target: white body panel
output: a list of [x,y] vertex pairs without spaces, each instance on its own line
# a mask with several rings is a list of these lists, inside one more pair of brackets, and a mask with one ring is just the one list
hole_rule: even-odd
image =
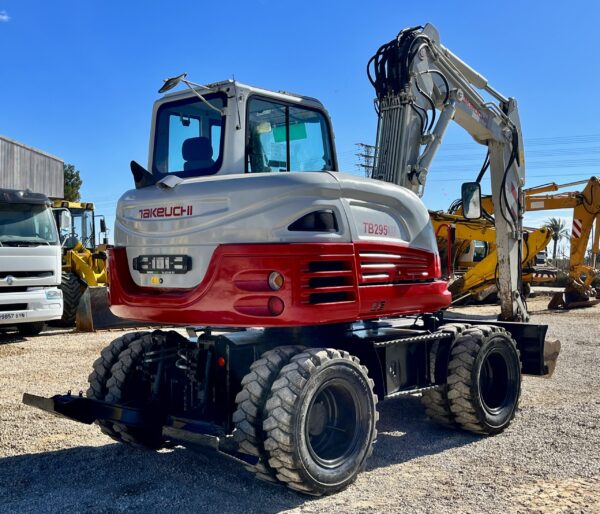
[[[375,242],[395,242],[437,253],[437,247],[427,211],[419,198],[407,189],[375,180],[334,172],[297,172],[290,173],[239,174],[185,179],[172,189],[155,186],[126,192],[119,200],[115,228],[115,245],[126,247],[130,272],[135,284],[148,287],[193,288],[202,281],[215,248],[221,244],[316,242],[349,242],[363,240]],[[152,283],[152,275],[133,270],[133,259],[141,255],[187,255],[192,257],[192,270],[185,274],[163,274],[161,284]],[[337,232],[305,232],[288,230],[289,225],[306,214],[321,210],[332,210],[339,226]]]
[[[0,247],[0,325],[14,325],[20,323],[60,319],[62,315],[63,303],[61,292],[57,287],[61,281],[61,248],[57,245],[48,246],[42,245],[33,247]],[[13,306],[26,304],[26,309],[10,309]],[[28,288],[24,291],[15,292],[15,288]]]

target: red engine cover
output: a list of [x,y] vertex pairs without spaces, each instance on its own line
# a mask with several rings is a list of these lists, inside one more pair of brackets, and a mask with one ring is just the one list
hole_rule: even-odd
[[[451,301],[446,282],[439,280],[441,273],[439,255],[398,244],[360,243],[309,243],[221,245],[214,252],[203,281],[196,287],[189,289],[171,289],[137,286],[131,276],[125,248],[109,249],[109,300],[113,314],[128,319],[171,324],[221,326],[301,326],[345,322],[384,317],[434,312],[447,307]],[[275,291],[269,286],[268,277],[275,270],[285,278],[281,289]]]

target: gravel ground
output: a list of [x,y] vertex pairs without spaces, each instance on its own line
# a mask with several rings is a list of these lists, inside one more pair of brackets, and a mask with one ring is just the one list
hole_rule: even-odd
[[[24,339],[12,334],[0,334],[0,512],[200,512],[204,513],[347,512],[600,512],[600,306],[566,313],[550,313],[543,310],[547,297],[529,301],[534,322],[549,324],[549,337],[562,340],[562,351],[555,375],[550,379],[525,377],[520,409],[513,423],[506,432],[491,439],[439,428],[427,421],[417,398],[411,397],[380,403],[379,437],[374,454],[354,485],[333,496],[313,499],[256,480],[234,461],[208,450],[198,452],[179,447],[155,453],[136,450],[112,442],[96,428],[60,419],[20,404],[23,391],[45,395],[85,389],[90,366],[103,347],[121,332],[105,332],[90,335],[54,330],[37,337]],[[460,309],[469,316],[493,314],[495,307],[472,307]]]

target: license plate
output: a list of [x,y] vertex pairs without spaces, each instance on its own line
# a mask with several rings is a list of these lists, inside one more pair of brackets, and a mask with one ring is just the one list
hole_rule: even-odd
[[27,314],[24,312],[21,313],[20,312],[16,313],[0,313],[0,321],[23,319],[27,317]]
[[188,272],[191,268],[192,260],[190,256],[184,255],[142,255],[133,259],[133,269],[143,274],[183,274]]

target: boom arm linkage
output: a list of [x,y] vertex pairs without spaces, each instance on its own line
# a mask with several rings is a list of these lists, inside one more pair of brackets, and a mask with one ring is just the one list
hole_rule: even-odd
[[[453,120],[466,130],[476,142],[488,146],[488,156],[482,172],[489,166],[491,173],[492,192],[497,209],[495,219],[497,239],[499,295],[501,300],[501,319],[528,321],[528,313],[520,295],[520,242],[522,235],[522,189],[525,177],[522,139],[517,104],[514,99],[505,97],[489,85],[487,80],[441,44],[437,30],[430,23],[423,27],[404,29],[395,39],[381,47],[371,59],[368,66],[369,78],[377,93],[376,104],[379,118],[373,178],[401,185],[422,196],[429,169],[449,124]],[[498,104],[486,101],[479,91],[484,91],[496,99]],[[441,111],[436,125],[436,111]]]

